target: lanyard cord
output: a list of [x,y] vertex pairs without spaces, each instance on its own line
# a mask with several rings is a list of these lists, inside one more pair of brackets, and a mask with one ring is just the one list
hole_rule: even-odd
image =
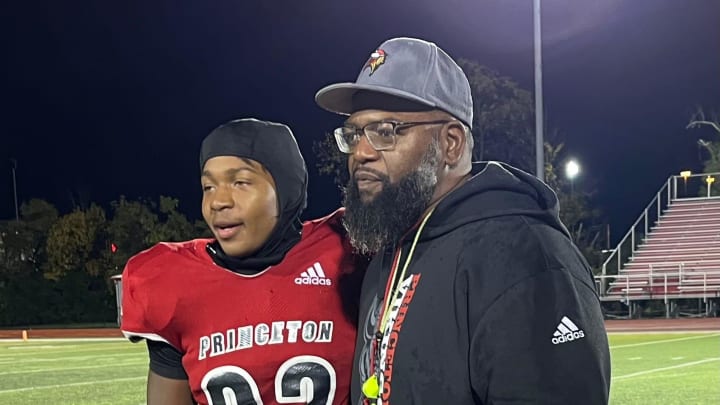
[[[389,315],[389,311],[393,298],[400,289],[400,285],[405,275],[410,263],[421,233],[425,225],[433,212],[435,207],[433,207],[426,215],[423,219],[416,232],[414,239],[402,270],[398,279],[397,274],[398,267],[402,253],[402,249],[399,250],[399,255],[393,266],[392,270],[389,276],[385,299],[384,300],[382,321],[379,324],[378,332],[384,334]],[[387,293],[392,290],[391,294]]]
[[379,329],[377,331],[373,346],[374,355],[370,359],[370,367],[375,369],[369,378],[362,384],[362,391],[366,398],[375,399],[380,395],[379,378],[380,345],[389,317],[389,310],[393,299],[398,292],[403,278],[407,270],[423,229],[434,210],[434,206],[426,215],[423,219],[417,230],[412,244],[399,278],[397,278],[397,272],[402,254],[402,248],[398,249],[397,255],[393,263],[386,287],[383,308],[382,320],[378,324]]

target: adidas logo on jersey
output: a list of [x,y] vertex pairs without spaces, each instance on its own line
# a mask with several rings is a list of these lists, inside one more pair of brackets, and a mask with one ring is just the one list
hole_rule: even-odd
[[552,342],[555,345],[564,343],[580,339],[585,337],[584,331],[580,329],[565,315],[562,319],[553,335]]
[[319,262],[315,262],[313,266],[308,268],[308,269],[300,274],[300,276],[295,279],[295,283],[299,285],[324,285],[328,286],[332,285],[332,280],[329,278],[327,278]]

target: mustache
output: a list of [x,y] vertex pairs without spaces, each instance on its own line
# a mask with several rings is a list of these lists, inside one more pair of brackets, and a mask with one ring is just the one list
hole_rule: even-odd
[[359,173],[366,173],[378,178],[378,180],[385,182],[389,182],[389,176],[375,169],[367,167],[360,167],[353,170],[352,175],[353,181],[357,177]]

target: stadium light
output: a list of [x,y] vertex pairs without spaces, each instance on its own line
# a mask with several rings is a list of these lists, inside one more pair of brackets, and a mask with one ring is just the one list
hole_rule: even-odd
[[566,163],[565,170],[567,178],[571,180],[571,181],[578,175],[580,171],[580,167],[577,161],[575,160],[571,160]]
[[565,167],[565,171],[566,177],[570,180],[571,188],[571,196],[574,192],[574,180],[580,172],[580,167],[577,161],[572,159],[566,163]]
[[680,172],[680,175],[683,179],[684,183],[684,191],[686,197],[687,195],[687,185],[688,179],[692,174],[693,173],[689,170],[685,170]]

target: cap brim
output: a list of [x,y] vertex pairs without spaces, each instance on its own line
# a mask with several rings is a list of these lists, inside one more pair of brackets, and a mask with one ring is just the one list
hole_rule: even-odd
[[[389,108],[391,104],[397,104],[404,101],[408,104],[412,104],[435,108],[437,106],[413,94],[397,89],[374,85],[365,85],[348,82],[330,85],[323,88],[318,91],[315,96],[316,103],[322,108],[331,112],[345,115],[349,115],[359,110],[369,108]],[[360,92],[366,93],[372,98],[376,98],[375,103],[369,101],[367,96],[361,106],[354,102],[355,95]]]

